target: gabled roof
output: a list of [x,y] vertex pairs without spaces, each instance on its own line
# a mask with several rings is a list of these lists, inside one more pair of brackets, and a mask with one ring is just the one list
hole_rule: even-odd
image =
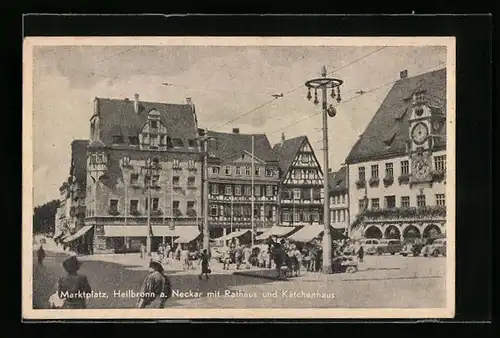
[[[251,154],[252,150],[252,134],[228,133],[208,131],[208,136],[216,139],[209,141],[208,151],[210,155],[222,161],[228,160],[242,154],[245,151]],[[254,156],[263,160],[264,161],[269,162],[278,161],[272,150],[270,142],[265,134],[254,134]]]
[[[408,78],[398,80],[393,86],[363,133],[354,145],[346,159],[346,163],[356,163],[373,158],[382,157],[399,156],[406,153],[406,145],[410,141],[409,130],[409,121],[411,110],[411,98],[412,94],[419,90],[425,90],[425,96],[428,100],[430,106],[439,107],[444,113],[446,109],[446,68],[435,71]],[[435,138],[436,141],[435,146],[442,147],[446,145],[446,130],[444,127],[439,138]]]
[[71,164],[70,175],[74,175],[75,179],[77,183],[85,185],[86,179],[86,163],[87,147],[89,144],[89,140],[74,140],[71,144]]
[[334,196],[343,193],[347,191],[347,170],[346,166],[342,166],[339,170],[335,172],[329,173],[329,196]]
[[304,142],[307,141],[307,136],[300,136],[290,139],[288,139],[282,142],[277,144],[273,147],[273,151],[276,155],[278,157],[280,168],[283,174],[287,173],[297,154]]
[[100,121],[99,125],[100,129],[100,139],[106,146],[110,146],[113,140],[113,136],[118,135],[123,136],[125,145],[129,146],[129,136],[138,136],[143,125],[148,119],[148,115],[151,110],[155,110],[159,112],[161,123],[167,128],[167,136],[173,139],[175,138],[182,139],[186,149],[188,146],[188,139],[195,139],[197,136],[197,131],[196,120],[194,112],[194,106],[187,104],[174,104],[139,101],[139,114],[134,111],[134,100],[124,100],[104,98],[96,98],[98,114]]

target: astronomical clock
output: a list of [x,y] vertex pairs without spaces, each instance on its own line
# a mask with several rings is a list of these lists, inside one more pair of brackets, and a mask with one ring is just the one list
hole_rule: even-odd
[[440,108],[432,106],[427,102],[425,90],[419,90],[413,94],[411,115],[409,121],[410,151],[411,171],[410,180],[410,184],[432,183],[432,158],[433,136],[439,133],[443,127],[444,123],[444,117]]

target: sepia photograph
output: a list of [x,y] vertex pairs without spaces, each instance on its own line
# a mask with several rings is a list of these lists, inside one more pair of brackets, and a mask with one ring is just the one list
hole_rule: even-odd
[[452,318],[455,308],[455,38],[448,37],[26,37],[23,50],[23,315],[24,319],[275,318]]

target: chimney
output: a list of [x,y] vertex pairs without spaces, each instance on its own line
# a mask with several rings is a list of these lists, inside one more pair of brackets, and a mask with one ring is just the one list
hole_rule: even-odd
[[281,143],[284,143],[285,141],[285,135],[286,134],[282,133],[281,138]]
[[408,76],[408,70],[406,69],[400,72],[400,79],[406,79]]
[[139,112],[139,94],[135,93],[137,94],[134,94],[134,110],[137,115]]
[[234,134],[239,134],[240,132],[239,128],[233,128],[233,130],[232,130]]
[[193,104],[192,103],[192,101],[191,97],[187,97],[186,99],[186,103],[189,105]]

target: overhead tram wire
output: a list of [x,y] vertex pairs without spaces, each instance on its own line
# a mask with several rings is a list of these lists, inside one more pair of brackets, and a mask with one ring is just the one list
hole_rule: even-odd
[[[357,95],[350,98],[350,99],[345,100],[334,106],[336,107],[340,105],[354,100],[367,94],[378,90],[382,88],[393,84],[397,82],[399,79],[381,85],[366,91],[363,95]],[[281,132],[284,130],[294,126],[301,122],[309,119],[313,117],[321,114],[323,112],[316,112],[316,113],[303,117],[294,122],[293,123],[274,131],[269,133],[271,135]],[[427,68],[423,71],[415,75],[416,76],[423,74],[427,72],[431,69],[435,68],[441,65],[447,63],[443,61],[431,67]]]
[[[238,120],[252,113],[257,110],[278,99],[279,98],[274,98],[263,103],[249,111],[242,114],[233,119],[222,124],[215,128],[216,129],[220,128],[228,124]],[[333,74],[358,62],[365,58],[366,58],[388,47],[387,46],[383,46],[374,51],[371,52],[359,58],[354,60],[343,66],[327,74]],[[301,85],[286,92],[285,92],[281,98],[285,97],[284,96],[303,88],[303,83]],[[349,55],[355,50],[353,50]]]

